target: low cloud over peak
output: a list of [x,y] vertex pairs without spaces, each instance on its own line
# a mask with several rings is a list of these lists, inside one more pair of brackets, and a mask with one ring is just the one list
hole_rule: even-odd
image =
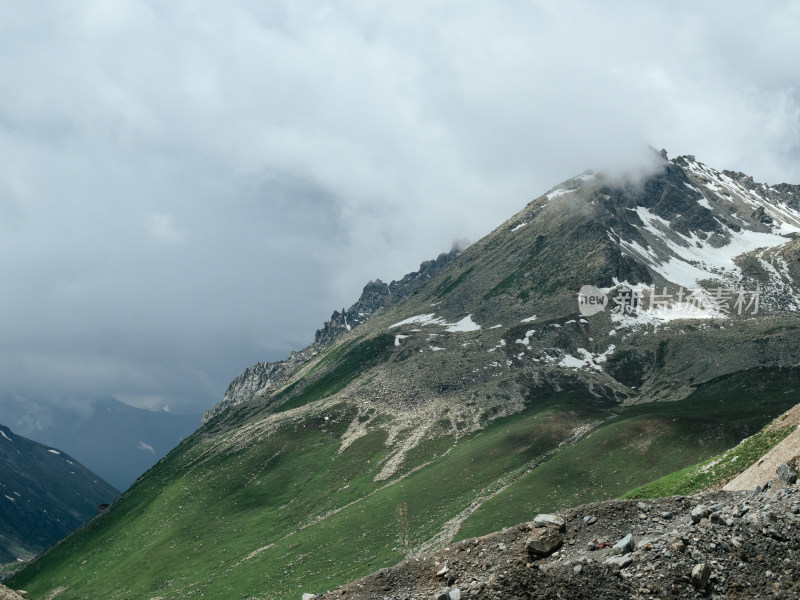
[[167,3],[77,3],[44,7],[20,3],[3,7],[0,122],[0,379],[5,390],[46,395],[112,394],[162,398],[173,407],[206,408],[220,398],[229,380],[256,360],[276,359],[305,344],[332,309],[353,302],[366,280],[398,278],[460,239],[476,240],[548,188],[591,167],[624,171],[640,163],[647,143],[677,155],[689,153],[714,166],[748,172],[758,180],[800,182],[800,86],[796,66],[800,14],[796,5],[717,2],[681,6],[620,3],[434,3],[206,2],[179,0]]

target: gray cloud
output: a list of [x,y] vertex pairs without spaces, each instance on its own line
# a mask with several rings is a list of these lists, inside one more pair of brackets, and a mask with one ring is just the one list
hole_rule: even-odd
[[588,168],[635,169],[643,164],[646,144],[695,155],[716,167],[743,170],[767,182],[800,181],[800,107],[797,72],[799,8],[793,3],[688,3],[374,2],[151,2],[124,0],[37,5],[2,2],[0,75],[0,391],[54,397],[111,394],[146,405],[204,408],[218,400],[231,377],[256,360],[276,359],[305,344],[332,309],[351,304],[369,278],[395,279],[460,239],[477,239],[551,186]]

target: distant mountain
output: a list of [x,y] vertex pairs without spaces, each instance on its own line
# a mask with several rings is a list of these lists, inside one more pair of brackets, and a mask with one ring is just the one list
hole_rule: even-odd
[[10,398],[4,398],[0,403],[0,418],[31,439],[63,449],[122,491],[199,426],[200,415],[176,415],[165,411],[157,412],[136,408],[110,398],[93,400],[78,411],[44,402]]
[[[621,496],[675,472],[719,456],[800,401],[800,304],[800,186],[759,184],[743,174],[712,169],[689,155],[672,160],[654,151],[652,172],[639,178],[621,178],[590,170],[551,188],[475,244],[442,261],[434,274],[409,278],[414,288],[392,300],[392,285],[370,284],[351,310],[336,313],[309,348],[279,363],[259,363],[241,374],[198,429],[129,489],[111,512],[29,566],[10,582],[39,599],[59,591],[59,600],[201,596],[206,599],[238,597],[298,598],[303,591],[321,592],[428,551],[452,547],[454,540],[477,537],[569,506]],[[781,440],[776,433],[762,439],[757,453],[740,453],[726,461],[726,476],[736,476]]]
[[99,505],[111,503],[120,493],[68,454],[15,434],[7,427],[0,425],[0,564],[29,559],[54,544],[97,513]]

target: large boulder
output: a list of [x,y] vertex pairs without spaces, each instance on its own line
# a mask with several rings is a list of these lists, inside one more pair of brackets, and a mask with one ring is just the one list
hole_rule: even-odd
[[535,559],[544,557],[549,555],[562,546],[564,539],[563,533],[555,527],[538,527],[533,529],[526,541],[526,548],[531,558]]
[[694,587],[699,590],[705,589],[709,579],[711,572],[709,565],[705,563],[699,563],[692,569],[691,576],[691,582]]
[[690,514],[691,520],[695,523],[699,523],[702,519],[707,517],[710,515],[710,511],[707,506],[701,504],[692,509]]
[[626,554],[630,552],[634,549],[635,545],[635,540],[632,533],[629,533],[613,545],[613,551],[617,554]]
[[776,470],[776,475],[779,480],[786,484],[791,485],[795,484],[797,482],[798,476],[797,472],[790,466],[786,463],[778,463]]
[[564,519],[558,515],[552,514],[538,514],[533,521],[534,527],[539,527],[556,528],[559,532],[564,532],[566,528]]

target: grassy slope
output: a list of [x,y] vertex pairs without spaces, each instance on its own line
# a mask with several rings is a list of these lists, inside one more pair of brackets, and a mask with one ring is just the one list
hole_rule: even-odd
[[[372,482],[384,450],[384,433],[376,430],[338,455],[340,437],[353,415],[343,406],[327,423],[321,418],[281,428],[265,442],[252,444],[235,453],[219,455],[208,452],[210,443],[195,435],[146,475],[114,508],[46,555],[12,582],[38,598],[59,585],[70,586],[59,598],[142,598],[164,593],[171,597],[191,597],[190,590],[205,598],[248,598],[254,593],[295,595],[297,587],[322,590],[401,559],[409,547],[428,539],[474,498],[475,493],[557,445],[568,434],[573,417],[554,410],[552,404],[529,409],[525,413],[498,422],[469,439],[463,439],[435,457],[417,451],[405,467],[406,472],[424,461],[429,465],[388,486]],[[304,528],[314,518],[349,504],[346,509]],[[248,554],[273,542],[272,547],[239,564]]]
[[[40,599],[57,586],[68,586],[58,600],[93,598],[211,598],[296,597],[299,591],[322,591],[403,559],[405,553],[434,536],[477,497],[490,493],[516,475],[517,481],[482,506],[464,525],[459,536],[476,535],[524,520],[537,511],[620,494],[634,486],[721,451],[752,432],[797,400],[780,392],[798,379],[794,373],[755,371],[710,384],[682,403],[627,408],[591,435],[525,474],[542,456],[558,446],[574,424],[607,414],[602,407],[589,408],[579,393],[559,393],[519,414],[497,421],[483,431],[452,443],[451,437],[429,442],[410,456],[401,475],[390,482],[373,483],[380,459],[385,456],[384,433],[377,429],[339,454],[340,436],[355,414],[343,404],[323,417],[287,424],[266,439],[236,451],[220,453],[212,447],[219,441],[196,434],[148,473],[107,515],[101,516],[17,576],[11,583]],[[747,387],[764,391],[756,401],[740,391]]]
[[[619,496],[636,487],[723,452],[747,436],[752,435],[773,418],[799,401],[800,375],[799,371],[763,369],[745,372],[722,378],[701,387],[682,402],[639,405],[620,410],[618,416],[529,474],[484,504],[461,528],[459,537],[482,535],[532,517],[537,513]],[[665,487],[649,495],[682,493]],[[748,465],[744,454],[739,465],[742,471]],[[772,445],[781,439],[770,437]]]
[[673,495],[689,495],[702,490],[721,487],[752,465],[790,434],[796,428],[793,426],[771,428],[767,427],[725,452],[700,463],[686,467],[638,487],[624,494],[623,498],[654,498]]

